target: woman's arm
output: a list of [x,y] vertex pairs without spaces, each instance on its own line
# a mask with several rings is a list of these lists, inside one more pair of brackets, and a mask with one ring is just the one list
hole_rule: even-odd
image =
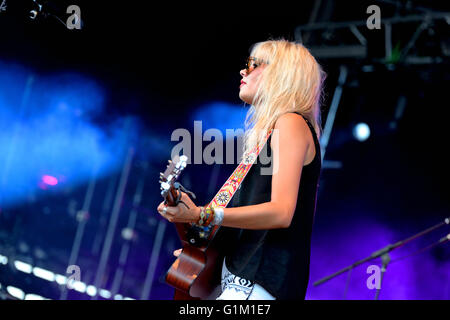
[[[299,116],[293,113],[283,114],[276,122],[271,141],[273,165],[271,201],[260,204],[224,209],[223,226],[247,229],[264,229],[285,228],[289,227],[295,210],[302,169],[310,143],[308,136],[310,131],[305,121]],[[171,222],[198,222],[200,209],[192,203],[187,195],[183,194],[182,200],[186,202],[190,208],[189,211],[182,203],[176,207],[168,207],[166,214],[162,213],[162,204],[158,207],[158,211]]]
[[310,130],[306,123],[302,117],[292,113],[282,115],[276,122],[271,142],[273,158],[273,167],[271,201],[262,204],[231,208],[224,208],[224,217],[222,225],[247,229],[262,229],[285,228],[289,227],[295,211],[302,169],[309,146],[309,141],[308,137]]

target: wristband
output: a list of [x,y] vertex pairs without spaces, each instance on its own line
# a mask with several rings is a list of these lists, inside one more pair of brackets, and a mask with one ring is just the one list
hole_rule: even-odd
[[215,225],[221,225],[223,220],[224,213],[224,209],[221,207],[216,207],[218,208],[214,208],[214,219],[212,223]]
[[205,210],[206,219],[205,221],[205,225],[207,226],[211,225],[210,224],[214,219],[215,211],[213,207],[208,206]]

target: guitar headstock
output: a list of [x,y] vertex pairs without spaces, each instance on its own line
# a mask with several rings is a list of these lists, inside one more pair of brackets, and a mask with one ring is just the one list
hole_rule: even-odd
[[186,167],[188,158],[184,155],[180,156],[176,156],[173,160],[168,160],[169,163],[164,173],[160,173],[160,184],[161,194],[163,198],[167,201],[169,206],[175,205],[175,200],[177,196],[177,192],[174,187],[174,184],[185,167]]

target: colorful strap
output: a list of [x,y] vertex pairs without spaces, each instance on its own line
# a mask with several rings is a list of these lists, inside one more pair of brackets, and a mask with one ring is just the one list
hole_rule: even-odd
[[220,207],[225,208],[231,200],[233,196],[237,190],[253,164],[256,160],[262,148],[266,142],[273,130],[271,129],[266,136],[263,142],[252,149],[248,154],[244,156],[241,162],[224,184],[207,207],[215,208]]

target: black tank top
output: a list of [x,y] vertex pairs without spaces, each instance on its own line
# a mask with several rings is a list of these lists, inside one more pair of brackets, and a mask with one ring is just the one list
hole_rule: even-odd
[[[318,184],[321,171],[321,157],[320,146],[314,128],[308,120],[302,116],[306,120],[314,139],[316,153],[312,162],[302,168],[301,177],[295,212],[289,227],[281,229],[261,230],[253,230],[222,227],[219,230],[227,268],[236,275],[259,284],[278,299],[305,299],[309,277],[310,251],[311,236],[316,204]],[[267,173],[261,174],[261,169],[270,170],[271,163],[262,164],[258,156],[257,160],[253,165],[234,196],[230,207],[237,207],[262,203],[271,201],[271,193],[272,175]],[[271,157],[270,136],[260,154]],[[291,147],[295,147],[294,141]]]

